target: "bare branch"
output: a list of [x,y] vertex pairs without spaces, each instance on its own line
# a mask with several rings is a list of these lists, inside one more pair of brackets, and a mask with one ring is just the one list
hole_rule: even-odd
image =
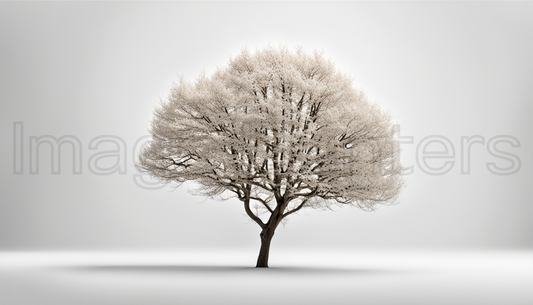
[[302,201],[297,207],[289,211],[284,213],[282,216],[282,218],[284,218],[298,211],[304,207],[304,206],[308,201],[311,197],[307,197],[302,200]]
[[261,202],[264,207],[271,213],[273,212],[272,208],[270,207],[266,201],[258,197],[253,197],[251,196],[248,198]]

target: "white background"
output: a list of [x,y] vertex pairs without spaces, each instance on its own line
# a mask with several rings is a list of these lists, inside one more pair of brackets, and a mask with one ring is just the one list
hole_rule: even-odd
[[[531,304],[533,225],[532,161],[533,35],[532,2],[266,2],[157,2],[0,2],[0,138],[0,303],[10,304],[356,304]],[[238,200],[218,201],[191,196],[186,190],[194,186],[149,190],[136,185],[133,165],[136,142],[147,134],[153,108],[179,74],[189,79],[222,65],[242,47],[259,47],[269,43],[321,48],[345,71],[353,76],[355,85],[393,112],[404,141],[402,163],[413,168],[399,204],[368,213],[348,207],[327,211],[302,211],[277,231],[272,244],[269,270],[253,269],[259,245],[259,227],[247,218]],[[32,138],[43,136],[70,136],[81,143],[81,174],[73,174],[73,149],[62,145],[59,174],[53,174],[50,148],[43,143],[32,175]],[[449,173],[431,176],[416,151],[426,137],[449,140],[447,148],[434,142],[426,150],[437,152],[448,148],[449,159],[430,160],[435,168],[452,161]],[[118,148],[110,142],[91,150],[91,141],[110,135],[123,140],[117,160],[110,157],[97,164],[101,167],[121,166],[121,171],[105,176],[95,169],[94,158]],[[508,169],[519,165],[517,173],[499,176],[489,171],[486,164]],[[485,142],[472,144],[466,160],[461,138],[475,136]],[[517,139],[519,145],[503,142],[491,149],[490,139]],[[462,173],[465,165],[471,166],[468,174]]]
[[[533,4],[528,2],[320,2],[222,3],[163,2],[155,3],[133,2],[22,2],[0,3],[0,64],[1,136],[0,250],[133,250],[234,249],[259,250],[259,227],[247,219],[240,202],[233,200],[222,202],[190,195],[186,186],[178,189],[146,190],[134,184],[134,143],[147,133],[153,108],[179,74],[190,80],[223,64],[243,46],[256,47],[270,43],[322,48],[343,70],[353,75],[354,83],[392,112],[403,136],[413,136],[413,144],[403,144],[402,163],[414,166],[399,204],[368,213],[349,207],[324,212],[304,211],[290,218],[287,226],[279,228],[273,241],[272,256],[283,249],[462,249],[529,249],[533,246],[532,163],[531,121],[533,90]],[[30,174],[31,138],[45,135],[59,137],[70,134],[80,140],[82,151],[81,175],[73,174],[72,149],[63,145],[60,175],[51,175],[51,152],[46,144],[40,147],[38,174]],[[428,175],[417,164],[417,147],[424,137],[438,135],[451,141],[454,157],[435,161],[437,167],[448,161],[455,162],[452,169],[444,175]],[[88,149],[92,139],[111,134],[126,141],[119,162],[126,162],[125,172],[102,176],[91,172],[90,157],[99,152],[117,148],[111,144],[103,144],[96,150]],[[497,147],[522,162],[519,171],[511,175],[495,175],[486,168],[488,162],[503,168],[513,166],[511,161],[490,154],[487,141],[498,135],[517,138],[519,147],[504,143]],[[470,150],[470,174],[461,174],[461,136],[483,136],[484,144],[473,144]],[[23,154],[15,153],[16,143],[22,143]],[[22,135],[15,131],[15,122],[21,122]],[[115,161],[112,157],[100,166],[112,166]],[[445,149],[438,145],[427,147],[436,151]],[[20,173],[13,172],[18,163],[23,167]]]

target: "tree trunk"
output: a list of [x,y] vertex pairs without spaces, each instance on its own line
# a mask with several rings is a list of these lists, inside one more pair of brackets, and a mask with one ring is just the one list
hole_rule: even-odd
[[268,263],[270,246],[272,238],[274,234],[274,230],[270,230],[267,228],[262,231],[260,235],[261,241],[261,245],[259,255],[257,261],[256,268],[268,268]]

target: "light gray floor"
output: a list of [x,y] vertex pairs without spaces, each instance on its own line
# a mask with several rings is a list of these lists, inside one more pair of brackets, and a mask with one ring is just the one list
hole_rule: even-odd
[[230,304],[486,304],[533,304],[533,251],[480,252],[459,252],[355,251],[344,252],[322,251],[274,252],[269,269],[252,269],[255,257],[253,252],[202,252],[150,253],[104,253],[74,252],[70,253],[8,252],[0,253],[0,304]]

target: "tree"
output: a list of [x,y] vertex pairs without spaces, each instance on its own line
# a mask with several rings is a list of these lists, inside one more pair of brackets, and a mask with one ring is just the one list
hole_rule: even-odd
[[177,182],[194,181],[199,186],[198,193],[207,196],[216,196],[226,192],[241,200],[248,216],[261,227],[261,245],[256,267],[267,267],[271,240],[280,221],[304,208],[328,207],[333,204],[355,206],[365,210],[373,210],[379,204],[393,203],[402,187],[398,140],[394,137],[391,115],[369,100],[363,92],[354,88],[350,77],[336,69],[333,62],[318,51],[306,52],[300,48],[293,50],[283,46],[277,47],[269,46],[252,52],[246,49],[230,60],[227,67],[219,68],[210,75],[202,74],[193,83],[181,79],[173,85],[167,98],[156,108],[151,125],[151,140],[140,153],[136,165],[139,170],[165,182]]

